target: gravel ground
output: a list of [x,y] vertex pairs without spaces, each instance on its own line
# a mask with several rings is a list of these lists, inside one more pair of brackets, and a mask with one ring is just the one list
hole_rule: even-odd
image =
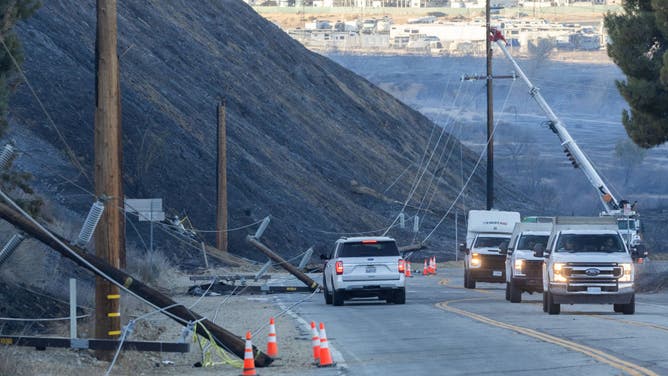
[[[174,283],[181,292],[173,295],[174,299],[211,320],[220,326],[240,336],[249,330],[255,331],[253,342],[261,351],[266,351],[269,318],[275,316],[279,356],[271,366],[257,370],[263,375],[291,375],[303,373],[308,369],[313,369],[311,354],[310,329],[305,327],[287,314],[281,315],[282,309],[277,303],[278,294],[267,295],[211,296],[192,296],[185,293],[191,283],[186,276],[182,276]],[[103,375],[108,370],[110,363],[96,360],[91,351],[51,348],[41,352],[28,347],[4,346],[0,348],[0,375]],[[112,369],[111,375],[240,375],[241,369],[225,364],[202,368],[193,366],[203,358],[198,344],[194,343],[190,334],[191,350],[187,354],[123,351]],[[129,339],[172,342],[179,342],[183,327],[163,315],[155,314],[138,321]],[[133,319],[151,311],[136,309]],[[310,299],[322,299],[321,295],[316,293]],[[231,356],[230,358],[241,364],[238,358]],[[272,279],[276,276],[281,278],[280,274],[272,274]],[[63,325],[61,336],[66,333]],[[312,294],[300,294],[307,298]]]

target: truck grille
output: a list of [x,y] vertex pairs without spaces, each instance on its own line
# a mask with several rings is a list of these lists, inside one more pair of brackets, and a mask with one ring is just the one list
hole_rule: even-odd
[[505,270],[505,265],[506,255],[480,255],[481,261],[481,267],[485,269],[492,270]]
[[568,278],[568,292],[588,291],[588,287],[599,287],[602,292],[618,292],[618,279],[622,274],[622,268],[615,263],[599,264],[569,264],[564,267],[562,274]]
[[534,278],[541,279],[542,277],[542,269],[543,261],[536,260],[536,261],[533,260],[529,260],[525,262],[525,267],[524,274],[525,274],[527,278]]

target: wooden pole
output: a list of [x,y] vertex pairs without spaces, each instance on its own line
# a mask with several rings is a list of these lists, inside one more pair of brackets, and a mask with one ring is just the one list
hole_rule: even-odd
[[[117,269],[126,263],[121,260],[124,246],[121,242],[123,238],[122,229],[123,216],[119,209],[123,207],[123,198],[120,163],[122,150],[121,143],[119,72],[117,49],[117,7],[116,0],[97,0],[96,69],[96,104],[94,137],[95,159],[95,195],[105,199],[105,210],[95,234],[95,243],[96,255]],[[101,278],[96,278],[95,311],[95,336],[99,339],[117,338],[121,335],[120,316],[120,293],[118,288]],[[113,356],[113,351],[100,350],[95,352],[98,359],[110,361]]]
[[216,244],[217,248],[223,252],[228,252],[228,241],[227,230],[228,226],[227,219],[227,173],[226,150],[226,106],[224,101],[218,105],[218,123],[217,132],[218,148],[217,171],[217,227]]
[[[0,203],[0,217],[73,261],[84,268],[99,276],[98,270],[104,273],[113,280],[123,285],[129,290],[158,307],[163,308],[177,318],[169,316],[180,324],[185,326],[189,323],[202,319],[202,317],[177,303],[167,296],[153,289],[102,259],[70,244],[65,240],[59,238],[60,242],[68,247],[62,245],[43,230],[9,206]],[[203,319],[197,327],[197,333],[208,339],[207,329],[212,335],[214,340],[218,345],[228,349],[240,358],[244,358],[245,341],[240,337],[216,325],[208,320]],[[255,366],[264,367],[272,363],[273,359],[260,351],[254,345]],[[75,252],[79,257],[72,254],[67,247]]]
[[307,275],[294,266],[274,252],[269,248],[265,245],[258,241],[256,238],[249,235],[246,239],[248,243],[249,243],[265,254],[279,266],[283,268],[304,283],[313,290],[317,289],[319,286],[317,282],[316,282]]
[[492,60],[492,46],[490,38],[491,25],[490,16],[490,0],[486,0],[486,48],[487,100],[487,132],[488,142],[487,146],[486,191],[486,206],[487,210],[491,210],[494,206],[494,127],[493,104],[493,83]]

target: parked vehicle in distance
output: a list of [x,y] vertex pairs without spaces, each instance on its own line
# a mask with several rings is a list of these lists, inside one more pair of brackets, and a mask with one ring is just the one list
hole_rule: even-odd
[[464,284],[465,288],[475,289],[477,281],[484,282],[492,282],[505,283],[505,254],[500,254],[500,247],[503,243],[507,244],[510,240],[513,229],[516,223],[520,222],[520,214],[515,212],[492,210],[470,210],[468,214],[466,244],[460,245],[460,249],[465,253],[465,267]]
[[376,297],[389,303],[404,304],[406,299],[405,261],[401,256],[394,239],[387,237],[353,237],[337,239],[332,255],[328,257],[321,256],[328,260],[325,266],[323,274],[323,284],[325,303],[337,306],[343,305],[344,300],[360,297]]
[[505,270],[506,274],[506,299],[513,303],[520,303],[523,291],[530,293],[536,292],[543,293],[542,271],[544,258],[534,256],[534,252],[536,245],[541,244],[543,248],[546,246],[552,227],[552,223],[540,222],[522,222],[515,225],[508,247],[502,246],[500,254],[506,254]]
[[556,217],[545,250],[539,249],[533,255],[546,258],[543,267],[543,309],[550,314],[560,314],[560,304],[613,304],[615,312],[630,314],[635,313],[634,265],[626,243],[619,231],[616,218],[612,216],[602,217]]

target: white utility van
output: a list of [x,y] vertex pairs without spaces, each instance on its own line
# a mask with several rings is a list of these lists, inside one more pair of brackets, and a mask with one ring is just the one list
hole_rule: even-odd
[[468,214],[466,244],[459,247],[465,252],[465,265],[464,286],[473,290],[476,286],[476,282],[490,282],[505,283],[505,254],[500,254],[499,246],[510,241],[512,232],[516,223],[520,222],[520,213],[516,212],[492,210],[470,210]]

